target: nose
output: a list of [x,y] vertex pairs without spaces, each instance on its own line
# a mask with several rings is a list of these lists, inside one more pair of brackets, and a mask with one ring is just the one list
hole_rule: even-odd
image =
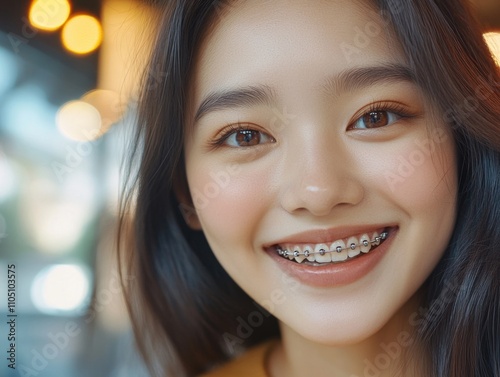
[[[327,216],[336,208],[356,205],[363,199],[364,193],[362,182],[357,170],[355,161],[352,157],[355,151],[350,151],[345,144],[337,136],[333,141],[331,135],[317,135],[308,141],[303,138],[299,145],[290,145],[290,150],[286,158],[284,178],[282,182],[281,197],[281,207],[290,213],[308,212],[315,216]],[[296,151],[300,150],[300,154],[291,150]]]

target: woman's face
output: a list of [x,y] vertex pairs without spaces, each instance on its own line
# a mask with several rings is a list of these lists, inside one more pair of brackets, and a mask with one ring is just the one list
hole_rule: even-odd
[[[432,117],[430,102],[415,83],[398,43],[377,11],[354,1],[283,1],[239,1],[215,16],[220,17],[203,42],[198,53],[191,89],[185,150],[186,172],[189,189],[200,225],[215,255],[227,272],[249,295],[297,333],[314,341],[330,344],[347,344],[365,339],[382,328],[415,293],[436,265],[448,243],[454,223],[457,180],[454,149],[451,133],[440,120]],[[279,249],[300,253],[297,259],[280,256]],[[388,237],[377,246],[374,238],[384,232]]]

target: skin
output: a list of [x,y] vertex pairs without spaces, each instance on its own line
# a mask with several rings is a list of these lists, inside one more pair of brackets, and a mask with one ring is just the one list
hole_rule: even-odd
[[[376,11],[354,1],[314,1],[238,1],[229,7],[206,36],[200,48],[190,89],[185,156],[188,193],[179,196],[195,205],[196,217],[189,222],[193,228],[202,229],[217,259],[238,284],[255,300],[271,311],[281,323],[282,340],[269,357],[267,368],[271,376],[360,376],[366,373],[366,360],[373,362],[382,351],[381,344],[395,342],[403,331],[411,334],[413,328],[408,319],[418,308],[418,291],[444,252],[454,225],[457,181],[454,145],[449,129],[431,114],[431,105],[417,85],[407,81],[387,81],[344,90],[338,85],[326,90],[325,81],[348,69],[406,63],[397,41],[386,28]],[[374,269],[357,281],[348,285],[318,288],[303,284],[288,277],[263,250],[263,244],[303,231],[360,224],[397,224],[399,231],[389,251]],[[270,103],[234,107],[210,112],[197,121],[193,119],[197,108],[210,91],[266,84],[276,95]],[[366,124],[357,120],[370,109],[373,102],[399,106],[409,117],[390,116],[390,121],[374,128],[355,128]],[[262,132],[259,144],[238,147],[234,135],[215,148],[212,143],[231,124],[246,123],[245,129]],[[355,47],[356,30],[365,30],[367,24],[380,27],[356,53],[346,54],[345,43]],[[398,360],[392,360],[391,365],[380,372],[379,376],[394,375]],[[423,145],[432,146],[432,152],[425,152]],[[250,139],[252,143],[259,140],[255,132]],[[411,161],[404,171],[404,161]]]

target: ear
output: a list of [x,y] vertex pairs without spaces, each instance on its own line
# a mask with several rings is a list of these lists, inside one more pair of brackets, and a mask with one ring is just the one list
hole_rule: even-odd
[[183,216],[186,223],[191,229],[196,230],[202,230],[201,225],[195,208],[193,204],[188,185],[186,177],[184,172],[177,172],[173,184],[173,188],[174,194],[176,198],[179,203],[179,207],[180,211]]

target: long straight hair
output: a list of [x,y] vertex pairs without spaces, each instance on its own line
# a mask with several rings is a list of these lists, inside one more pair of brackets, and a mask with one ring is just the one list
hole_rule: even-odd
[[[145,76],[137,114],[137,127],[130,150],[127,180],[120,208],[119,254],[127,275],[135,278],[126,286],[128,307],[139,349],[153,376],[194,376],[230,358],[235,344],[247,347],[278,335],[277,322],[271,315],[247,336],[236,336],[241,320],[260,308],[231,279],[216,260],[202,232],[190,230],[185,221],[192,210],[178,203],[173,191],[174,183],[184,179],[183,148],[185,116],[188,88],[198,46],[209,27],[222,15],[229,5],[221,0],[172,0],[165,2],[148,70],[160,74]],[[429,351],[429,362],[424,365],[428,376],[443,377],[500,376],[500,289],[498,280],[500,268],[500,81],[498,71],[466,0],[374,0],[382,16],[388,20],[404,51],[418,84],[438,108],[443,119],[452,129],[458,153],[459,191],[456,225],[449,245],[442,259],[426,282],[423,306],[430,307],[454,286],[449,298],[440,301],[439,311],[418,324],[418,342]]]

